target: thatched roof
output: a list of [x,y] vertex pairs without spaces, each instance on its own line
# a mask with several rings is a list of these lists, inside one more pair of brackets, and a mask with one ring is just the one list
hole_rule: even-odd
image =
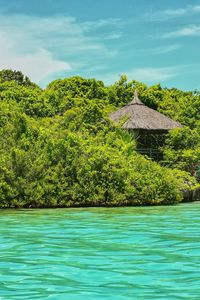
[[128,104],[110,115],[111,120],[112,120],[116,123],[118,123],[125,118],[125,122],[122,127],[122,128],[129,129],[133,129],[153,131],[167,131],[178,127],[182,127],[183,126],[179,123],[160,113],[144,105],[139,98],[138,95],[137,91],[135,89],[134,97],[132,101]]

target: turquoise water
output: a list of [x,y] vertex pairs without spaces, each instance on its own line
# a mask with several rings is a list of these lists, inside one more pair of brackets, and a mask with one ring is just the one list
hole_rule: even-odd
[[91,299],[121,300],[138,299],[200,299],[200,204],[195,203],[168,207],[124,208],[107,209],[103,208],[50,210],[12,211],[0,211],[0,299],[62,299],[76,300]]

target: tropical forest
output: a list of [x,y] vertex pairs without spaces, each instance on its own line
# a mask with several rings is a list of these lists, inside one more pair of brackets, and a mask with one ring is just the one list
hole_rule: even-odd
[[[158,84],[150,86],[123,75],[118,81],[110,85],[105,85],[103,80],[89,79],[76,76],[68,78],[53,80],[44,90],[19,71],[5,69],[0,72],[0,208],[39,208],[117,206],[159,205],[172,204],[198,199],[200,176],[200,91],[185,91],[175,88],[167,88]],[[165,136],[163,146],[159,149],[162,154],[162,159],[158,161],[137,152],[137,138],[133,132],[122,129],[123,119],[120,124],[115,124],[109,117],[111,113],[128,104],[132,99],[135,89],[143,103],[147,106],[181,123],[183,127],[170,130]]]

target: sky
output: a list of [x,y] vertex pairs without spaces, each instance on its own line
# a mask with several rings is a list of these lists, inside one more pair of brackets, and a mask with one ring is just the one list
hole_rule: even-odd
[[134,79],[152,85],[159,83],[164,87],[175,87],[185,90],[191,90],[200,89],[200,1],[178,0],[73,0],[0,0],[0,69],[13,69],[21,71],[33,81],[44,87],[52,80],[76,75],[88,78],[94,78],[102,80],[107,84],[111,84],[118,80],[122,74],[126,74],[129,80]]

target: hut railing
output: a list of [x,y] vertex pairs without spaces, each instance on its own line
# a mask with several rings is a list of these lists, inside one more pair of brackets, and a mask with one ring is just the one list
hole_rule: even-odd
[[146,155],[152,159],[158,161],[162,160],[162,154],[158,149],[152,148],[137,148],[137,151],[141,154]]

